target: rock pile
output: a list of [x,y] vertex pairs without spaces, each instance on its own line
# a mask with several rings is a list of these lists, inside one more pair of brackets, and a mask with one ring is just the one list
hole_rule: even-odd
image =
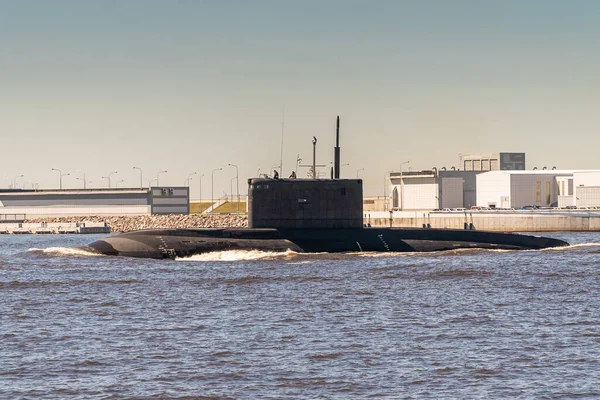
[[52,217],[32,219],[27,220],[24,222],[39,223],[43,222],[54,223],[69,223],[104,222],[111,227],[111,231],[117,233],[145,229],[174,228],[204,228],[227,227],[235,228],[248,226],[248,219],[246,215],[198,215],[176,214],[171,214],[167,215],[120,216],[83,216],[61,217]]

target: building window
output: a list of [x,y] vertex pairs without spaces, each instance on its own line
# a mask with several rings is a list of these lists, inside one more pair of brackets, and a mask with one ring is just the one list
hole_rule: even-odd
[[536,183],[536,202],[541,202],[541,183],[542,182],[538,181]]
[[548,180],[546,183],[546,204],[549,205],[551,204],[551,184]]
[[393,193],[392,196],[392,200],[393,208],[397,208],[399,207],[398,191],[397,187],[394,187]]

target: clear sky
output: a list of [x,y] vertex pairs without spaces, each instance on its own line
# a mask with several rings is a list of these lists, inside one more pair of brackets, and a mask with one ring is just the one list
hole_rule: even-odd
[[[229,191],[236,170],[229,163],[239,166],[241,192],[246,193],[246,179],[279,166],[282,128],[284,123],[283,177],[295,167],[297,153],[308,165],[312,156],[312,136],[318,137],[317,163],[328,164],[333,160],[336,115],[341,116],[341,148],[344,177],[356,177],[358,169],[365,182],[365,195],[383,195],[384,174],[408,160],[413,170],[456,166],[459,153],[508,151],[527,152],[527,168],[600,169],[600,1],[444,1],[305,1],[159,1],[145,0],[77,1],[0,0],[0,187],[8,187],[16,175],[18,186],[59,187],[57,168],[71,175],[63,177],[63,188],[81,187],[84,172],[91,188],[105,186],[110,172],[113,186],[121,179],[120,187],[139,185],[139,171],[132,166],[142,167],[144,179],[154,179],[161,169],[160,184],[183,185],[189,173],[205,174],[202,183],[203,198],[210,198],[213,169],[225,168],[214,173],[215,198]],[[192,179],[192,197],[197,197],[198,178]]]

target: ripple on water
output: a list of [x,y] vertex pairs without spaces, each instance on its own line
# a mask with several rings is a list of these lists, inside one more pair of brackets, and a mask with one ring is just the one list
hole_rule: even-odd
[[[216,255],[209,259],[151,260],[88,256],[63,250],[82,248],[90,239],[82,236],[1,238],[0,303],[0,398],[78,399],[83,398],[327,398],[336,399],[359,398],[567,398],[599,396],[600,369],[600,282],[597,271],[600,235],[577,235],[571,247],[554,250],[505,252],[481,250],[417,254],[296,254],[292,252]],[[567,232],[559,237],[571,241]]]

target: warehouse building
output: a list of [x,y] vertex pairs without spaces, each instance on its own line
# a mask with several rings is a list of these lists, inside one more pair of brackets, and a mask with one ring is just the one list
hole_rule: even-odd
[[510,153],[502,152],[495,153],[459,154],[459,164],[461,168],[452,168],[448,170],[444,167],[421,171],[393,172],[389,174],[387,186],[390,194],[388,199],[389,209],[394,210],[421,210],[467,208],[477,205],[477,175],[490,171],[513,170],[525,170],[525,153]]
[[166,214],[180,213],[185,214],[189,213],[189,187],[152,187],[150,188],[87,189],[69,190],[34,190],[6,189],[0,191],[0,220],[23,219],[27,218],[92,215],[97,216]]
[[600,171],[592,170],[585,171],[581,170],[530,170],[526,171],[492,171],[477,175],[477,205],[482,207],[499,208],[519,208],[527,206],[546,207],[600,207]]

